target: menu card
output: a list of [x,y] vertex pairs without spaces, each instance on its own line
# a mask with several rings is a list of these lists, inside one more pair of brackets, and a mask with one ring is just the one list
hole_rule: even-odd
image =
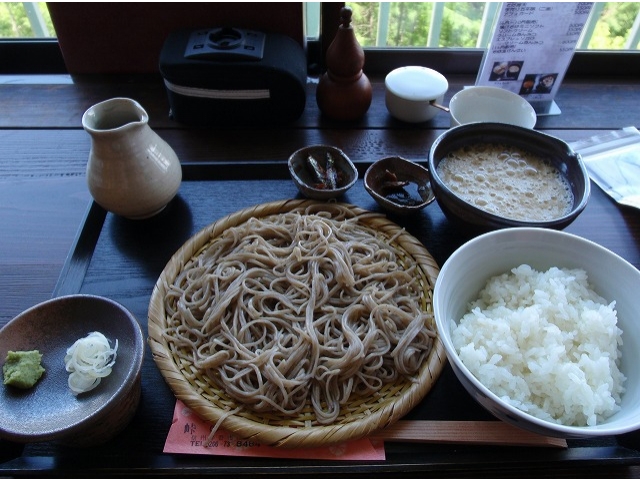
[[196,416],[182,401],[176,400],[173,419],[165,444],[164,453],[214,455],[256,457],[285,458],[327,460],[345,461],[360,460],[380,461],[385,459],[384,442],[377,440],[363,438],[324,447],[295,449],[271,447],[258,442],[241,439],[222,429],[218,429],[213,437],[211,434],[212,425]]
[[559,114],[560,110],[555,103],[554,99],[571,61],[578,41],[589,16],[593,2],[507,2],[502,4],[489,47],[485,53],[475,85],[500,87],[523,96],[533,105],[538,114]]

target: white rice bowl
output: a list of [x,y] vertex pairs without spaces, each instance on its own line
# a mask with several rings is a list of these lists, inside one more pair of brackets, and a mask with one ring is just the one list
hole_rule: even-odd
[[434,314],[438,330],[454,373],[473,397],[497,417],[512,424],[540,434],[568,438],[621,434],[640,428],[640,380],[636,367],[640,361],[640,272],[631,264],[603,247],[580,237],[557,230],[538,228],[508,228],[487,233],[468,242],[455,252],[441,268],[434,290]]
[[541,273],[526,265],[522,265],[509,272],[492,278],[457,325],[452,324],[452,340],[461,360],[478,379],[494,393],[510,404],[539,418],[567,425],[586,426],[600,423],[620,409],[619,405],[625,378],[618,369],[622,331],[617,326],[615,302],[609,304],[589,288],[586,272],[580,269],[559,269],[555,267]]

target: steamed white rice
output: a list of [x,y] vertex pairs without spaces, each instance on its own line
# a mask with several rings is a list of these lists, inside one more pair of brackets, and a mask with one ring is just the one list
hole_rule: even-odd
[[626,377],[619,370],[622,340],[614,302],[608,303],[590,288],[586,272],[580,269],[566,269],[552,268],[545,272],[539,272],[526,265],[522,265],[506,273],[490,279],[477,300],[470,304],[469,312],[457,323],[452,324],[452,341],[462,361],[481,383],[511,405],[539,418],[561,424],[577,426],[596,425],[618,411]]

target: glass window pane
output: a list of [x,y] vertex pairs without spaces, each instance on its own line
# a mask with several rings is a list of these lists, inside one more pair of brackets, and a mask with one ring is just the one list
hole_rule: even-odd
[[[485,48],[491,37],[491,28],[503,2],[346,2],[353,11],[353,26],[358,40],[363,47],[414,48]],[[638,50],[640,41],[640,2],[595,2],[589,23],[585,28],[579,48],[594,50]]]
[[56,36],[46,4],[46,2],[0,2],[0,39],[40,38],[53,38]]

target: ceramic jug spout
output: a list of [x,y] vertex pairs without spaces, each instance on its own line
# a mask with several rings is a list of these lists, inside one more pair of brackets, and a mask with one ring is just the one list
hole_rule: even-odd
[[126,98],[112,98],[112,99],[98,103],[87,110],[83,116],[83,127],[91,133],[115,131],[119,129],[123,129],[137,125],[147,124],[149,119],[148,114],[140,104],[134,100]]
[[182,178],[181,164],[174,150],[156,133],[148,125],[149,115],[138,102],[132,99],[117,97],[95,104],[86,111],[82,118],[83,129],[91,136],[91,146],[87,167],[87,181],[90,192],[96,202],[108,211],[128,218],[139,219],[148,218],[162,211],[178,192]]

